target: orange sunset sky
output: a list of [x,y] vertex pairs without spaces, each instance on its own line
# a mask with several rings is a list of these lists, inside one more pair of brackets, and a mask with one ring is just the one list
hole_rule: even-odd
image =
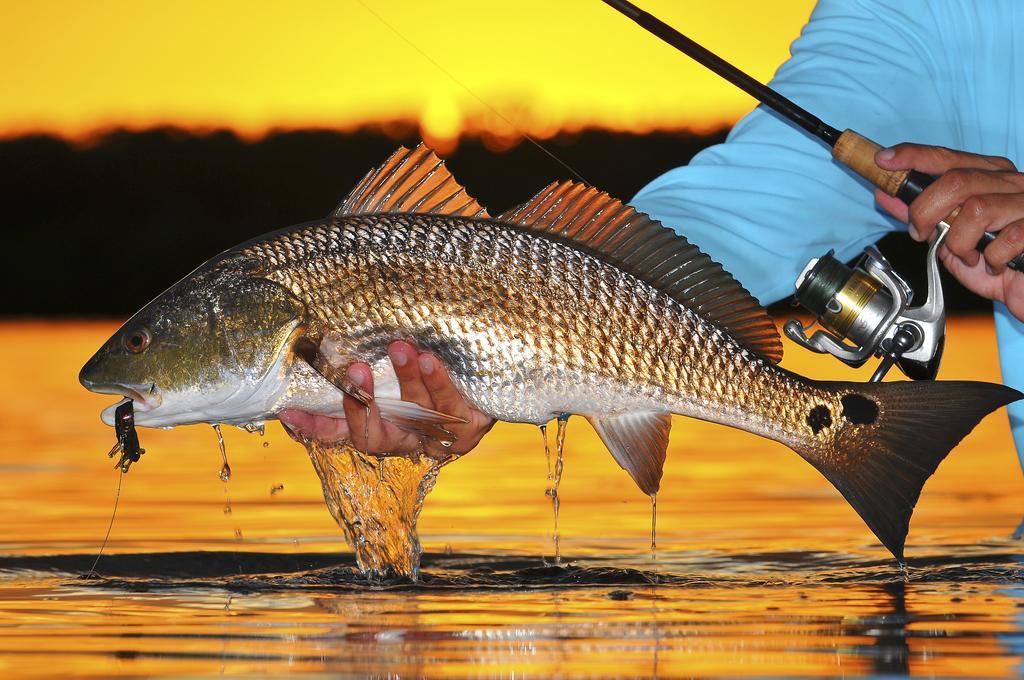
[[[117,0],[34,2],[1,1],[0,55],[0,137],[41,131],[79,137],[109,126],[144,127],[163,123],[198,128],[225,126],[251,137],[273,128],[319,127],[346,128],[376,121],[402,119],[418,121],[425,136],[448,140],[467,130],[515,137],[516,129],[540,136],[588,125],[639,131],[657,128],[707,128],[734,121],[754,105],[751,99],[651,36],[598,0],[471,2],[448,0],[313,0],[302,3]],[[770,78],[809,15],[812,0],[710,2],[686,0],[649,0],[638,4],[762,80]]]

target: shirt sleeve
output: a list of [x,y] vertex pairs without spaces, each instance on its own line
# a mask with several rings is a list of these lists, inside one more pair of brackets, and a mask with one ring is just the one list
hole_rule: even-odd
[[[876,208],[869,184],[832,160],[826,145],[761,105],[736,125],[725,142],[702,151],[689,164],[658,177],[637,194],[632,205],[677,230],[719,262],[765,305],[790,295],[800,270],[810,259],[834,248],[840,260],[848,260],[889,231],[906,228]],[[868,0],[821,0],[770,85],[833,127],[854,129],[884,146],[907,141],[997,153],[1010,126],[980,137],[955,107],[951,93],[963,91],[972,82],[970,62],[932,52],[949,43],[949,35],[971,26],[971,5],[936,3],[913,0],[890,4]],[[1024,326],[1001,305],[996,305],[996,325],[1004,383],[1024,391]],[[1024,401],[1008,407],[1019,455],[1024,466]],[[979,106],[978,96],[970,96],[970,106]]]
[[[808,260],[834,248],[839,258],[848,260],[889,231],[906,227],[878,211],[868,184],[832,160],[828,146],[761,105],[734,127],[726,142],[701,151],[688,165],[669,171],[640,190],[631,204],[681,233],[716,259],[765,305],[792,294],[795,279]],[[934,64],[928,51],[929,15],[861,0],[821,1],[791,50],[793,55],[779,70],[770,85],[839,130],[850,127],[882,144],[910,141],[948,145],[953,133],[934,90]]]

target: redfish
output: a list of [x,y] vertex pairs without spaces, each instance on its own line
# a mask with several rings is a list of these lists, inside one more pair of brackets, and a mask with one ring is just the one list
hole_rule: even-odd
[[[673,413],[744,429],[789,446],[831,481],[881,541],[900,560],[911,515],[923,485],[951,449],[989,412],[1023,396],[1009,387],[978,382],[820,383],[780,368],[782,341],[769,315],[731,275],[682,236],[606,194],[574,182],[553,183],[523,205],[493,218],[459,186],[436,156],[423,146],[399,151],[365,177],[329,217],[258,237],[212,258],[132,316],[81,370],[80,380],[88,389],[133,398],[138,425],[162,427],[193,423],[259,423],[287,408],[342,416],[342,391],[368,403],[371,397],[346,379],[345,366],[359,360],[373,366],[379,412],[397,425],[443,442],[453,417],[402,401],[386,350],[389,341],[403,339],[440,356],[466,400],[498,420],[539,424],[571,414],[588,418],[616,460],[647,495],[658,492]],[[114,406],[102,416],[112,425]]]

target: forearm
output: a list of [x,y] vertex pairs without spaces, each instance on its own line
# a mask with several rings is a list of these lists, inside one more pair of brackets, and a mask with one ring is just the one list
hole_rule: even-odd
[[[877,210],[867,183],[832,161],[826,145],[760,107],[735,126],[726,143],[712,147],[697,155],[689,166],[678,168],[655,180],[636,195],[633,204],[674,228],[715,257],[765,304],[791,294],[793,281],[806,261],[833,247],[841,258],[849,258],[899,224]],[[773,87],[833,125],[853,128],[883,144],[914,138],[937,144],[949,140],[950,125],[934,120],[933,95],[923,74],[927,57],[915,52],[894,9],[847,2],[822,2],[793,50],[793,55],[771,82]]]

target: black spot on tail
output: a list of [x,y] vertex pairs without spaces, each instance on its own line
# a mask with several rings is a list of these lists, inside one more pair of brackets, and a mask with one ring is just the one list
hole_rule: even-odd
[[827,406],[821,405],[817,405],[810,410],[807,416],[807,421],[812,430],[816,434],[823,429],[832,425],[832,419],[830,411]]
[[874,421],[872,427],[839,427],[831,452],[824,456],[816,442],[800,453],[836,486],[883,544],[901,561],[911,515],[926,480],[955,445],[990,411],[1024,396],[1015,390],[999,385],[957,381],[943,382],[910,381],[862,384],[845,382],[817,383],[820,387],[841,394],[843,423],[864,424]]
[[877,419],[878,413],[878,406],[876,402],[862,395],[856,394],[848,394],[841,398],[843,409],[842,415],[845,419],[854,424],[871,424]]

